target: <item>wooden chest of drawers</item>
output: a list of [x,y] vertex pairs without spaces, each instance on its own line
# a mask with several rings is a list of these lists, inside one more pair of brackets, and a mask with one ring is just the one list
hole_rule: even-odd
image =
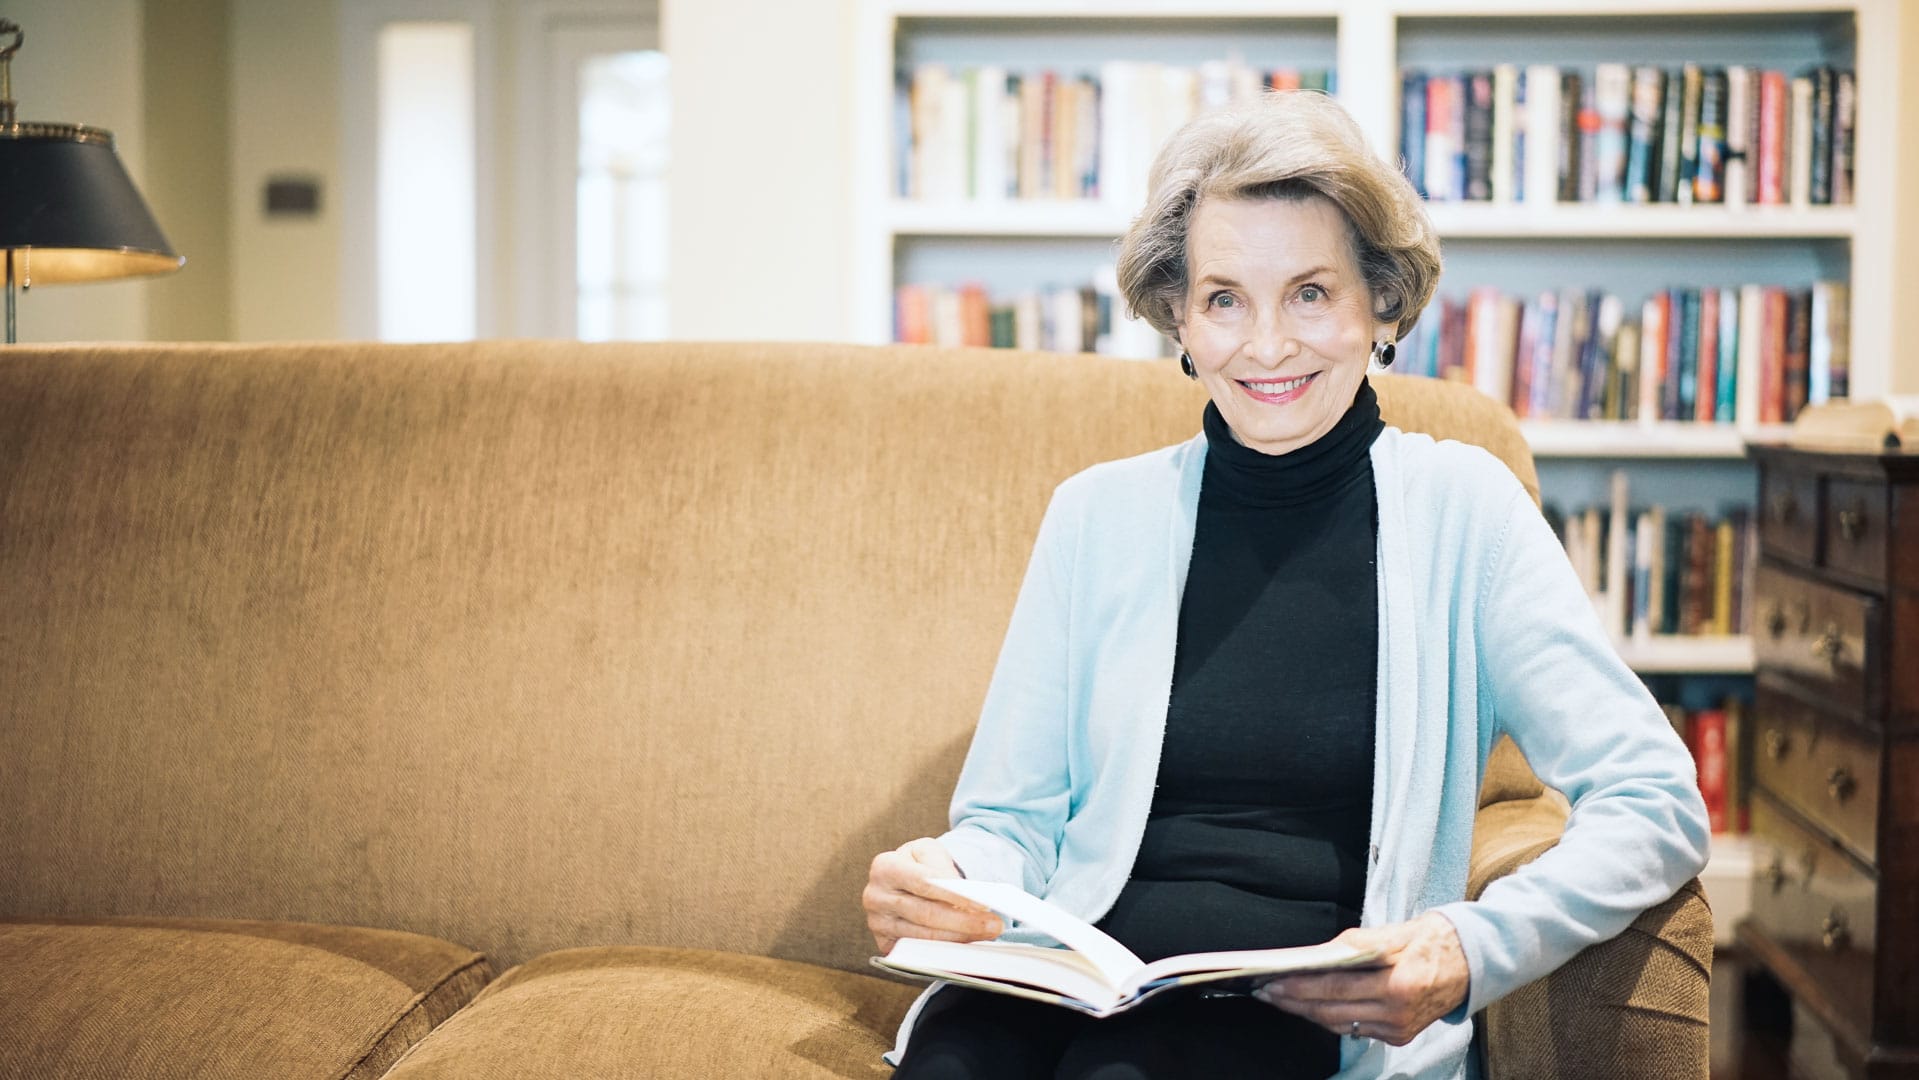
[[1753,630],[1757,663],[1752,821],[1755,871],[1750,917],[1739,927],[1738,940],[1794,999],[1793,1067],[1796,1076],[1919,1080],[1919,453],[1845,456],[1757,445],[1751,449],[1760,467],[1760,563],[1757,569]]

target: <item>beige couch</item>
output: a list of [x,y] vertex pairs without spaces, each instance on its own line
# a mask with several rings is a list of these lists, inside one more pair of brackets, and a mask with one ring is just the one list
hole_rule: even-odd
[[[1050,488],[1083,465],[1175,442],[1196,432],[1203,396],[1168,366],[1027,354],[807,345],[499,343],[418,347],[362,345],[15,347],[0,358],[0,1077],[304,1077],[885,1076],[879,1057],[916,988],[874,976],[857,896],[872,853],[941,828],[947,799]],[[1497,1076],[1703,1077],[1710,919],[1695,887],[1492,1011],[1486,1047]],[[1390,376],[1376,380],[1389,422],[1488,444],[1531,485],[1533,468],[1507,412],[1465,389]],[[1550,845],[1564,811],[1520,766],[1490,777],[1478,840],[1481,881]]]

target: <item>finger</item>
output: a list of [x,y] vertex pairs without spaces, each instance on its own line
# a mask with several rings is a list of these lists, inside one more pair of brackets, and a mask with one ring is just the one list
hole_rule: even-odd
[[1388,995],[1392,973],[1391,967],[1344,972],[1332,972],[1296,975],[1273,981],[1262,988],[1272,996],[1300,1002],[1350,1002],[1384,1000]]
[[882,881],[897,892],[907,893],[965,912],[978,915],[988,915],[992,910],[985,905],[933,884],[923,865],[906,858],[896,858],[886,865]]
[[1268,996],[1263,989],[1254,993],[1255,997],[1278,1009],[1300,1017],[1341,1035],[1354,1036],[1354,1023],[1359,1025],[1357,1036],[1392,1041],[1398,1036],[1396,1017],[1383,1003],[1334,1003],[1303,1001]]
[[901,938],[915,938],[966,943],[980,939],[981,935],[954,931],[918,923],[898,915],[887,913],[876,917],[877,922],[869,920],[869,926],[876,934],[882,932]]
[[905,893],[895,893],[881,899],[880,907],[885,911],[922,926],[957,933],[969,934],[976,938],[997,936],[1002,927],[998,918],[989,912],[962,910],[940,902]]

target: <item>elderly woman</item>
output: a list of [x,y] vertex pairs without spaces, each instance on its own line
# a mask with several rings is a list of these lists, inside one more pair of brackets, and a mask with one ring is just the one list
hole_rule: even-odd
[[[1182,371],[1208,389],[1201,434],[1184,444],[1091,468],[1059,485],[1047,511],[953,803],[951,831],[877,856],[862,901],[881,949],[906,936],[975,941],[1001,931],[993,915],[929,882],[954,875],[1013,883],[1103,927],[1141,956],[1341,941],[1382,953],[1381,969],[1284,978],[1247,997],[1185,996],[1100,1021],[1049,1005],[946,985],[929,990],[902,1026],[899,1077],[1467,1076],[1472,1015],[1626,926],[1701,870],[1709,835],[1691,760],[1648,692],[1614,652],[1558,543],[1520,483],[1486,451],[1385,427],[1366,377],[1370,362],[1385,365],[1431,295],[1441,266],[1435,235],[1409,182],[1371,154],[1353,121],[1327,96],[1291,91],[1204,116],[1178,131],[1153,165],[1150,202],[1123,240],[1119,274],[1129,306],[1180,345]],[[1573,807],[1560,844],[1468,902],[1464,899],[1478,780],[1495,738],[1505,733]]]

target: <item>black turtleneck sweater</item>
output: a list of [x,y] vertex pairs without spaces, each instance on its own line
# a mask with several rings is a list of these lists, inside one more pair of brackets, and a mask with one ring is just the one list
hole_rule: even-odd
[[1313,944],[1357,924],[1364,886],[1371,802],[1377,665],[1376,507],[1370,447],[1383,427],[1372,387],[1363,382],[1352,406],[1323,438],[1285,455],[1267,455],[1239,444],[1214,404],[1205,409],[1204,428],[1208,441],[1190,568],[1181,603],[1173,681],[1154,802],[1131,878],[1100,926],[1147,960],[1188,952]]

